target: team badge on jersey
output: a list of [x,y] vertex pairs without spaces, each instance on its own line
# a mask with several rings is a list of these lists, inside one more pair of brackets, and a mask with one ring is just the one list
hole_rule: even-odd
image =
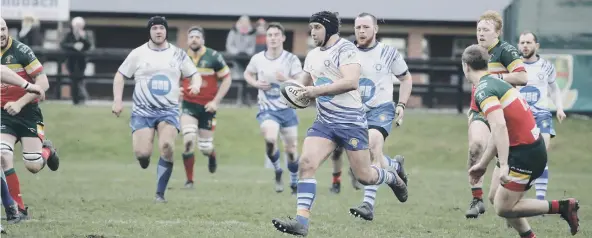
[[356,138],[352,138],[349,140],[349,144],[353,147],[356,148],[358,146],[359,142],[360,141]]

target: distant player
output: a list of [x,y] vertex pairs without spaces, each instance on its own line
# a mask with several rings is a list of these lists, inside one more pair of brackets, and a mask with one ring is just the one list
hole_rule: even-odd
[[[478,44],[487,49],[491,57],[489,64],[489,72],[513,85],[526,85],[528,78],[519,51],[512,45],[499,39],[503,25],[501,16],[496,11],[486,11],[480,18],[477,25],[477,34]],[[473,86],[469,115],[469,125],[468,134],[469,146],[468,167],[472,167],[482,155],[490,135],[489,127],[485,118],[479,113],[474,100],[474,92],[475,88]],[[485,212],[485,208],[482,197],[483,193],[482,187],[483,183],[482,178],[474,183],[469,175],[469,183],[471,187],[473,198],[468,209],[465,214],[466,218],[476,218],[481,214]],[[489,200],[493,202],[493,197],[498,183],[497,169],[495,169],[492,176],[492,180],[489,195]]]
[[4,173],[2,171],[1,178],[1,196],[2,204],[5,210],[6,218],[8,224],[12,224],[20,222],[21,218],[21,215],[19,211],[18,204],[13,200],[9,191],[9,190]]
[[[566,116],[563,110],[563,106],[561,94],[559,87],[556,81],[556,72],[553,63],[542,58],[538,54],[538,50],[540,46],[534,33],[530,32],[520,34],[519,47],[522,53],[522,58],[529,76],[527,86],[519,88],[521,93],[529,105],[538,127],[539,127],[547,149],[548,150],[550,146],[550,139],[556,136],[553,124],[552,114],[549,109],[549,101],[548,92],[550,93],[552,101],[555,105],[557,109],[557,118],[560,123]],[[536,197],[540,200],[545,200],[549,176],[548,166],[546,166],[542,175],[535,181]]]
[[309,25],[312,37],[317,47],[309,52],[305,60],[303,77],[299,79],[305,86],[314,81],[314,86],[308,86],[303,89],[302,95],[311,98],[316,98],[317,118],[309,129],[303,145],[297,190],[297,213],[296,218],[280,219],[273,219],[272,222],[277,230],[287,234],[306,236],[308,234],[310,211],[316,196],[316,184],[315,173],[319,166],[337,146],[344,147],[355,175],[363,185],[377,185],[385,183],[399,196],[401,192],[406,192],[405,184],[397,180],[397,176],[394,172],[371,165],[370,153],[368,149],[368,126],[360,94],[358,90],[361,69],[358,50],[354,44],[339,37],[340,21],[336,13],[321,11],[311,16]]
[[[1,113],[1,139],[0,144],[1,162],[11,196],[17,203],[23,219],[28,218],[28,209],[24,205],[20,189],[20,183],[14,168],[13,153],[16,142],[21,142],[25,166],[31,173],[38,173],[46,164],[53,172],[59,168],[59,158],[50,142],[44,139],[44,126],[42,113],[38,103],[40,94],[28,93],[20,86],[2,83],[0,98],[2,108]],[[0,18],[1,63],[31,84],[36,84],[45,91],[49,88],[47,77],[43,72],[43,67],[36,57],[31,48],[9,36],[6,22]]]
[[524,193],[529,190],[533,183],[543,172],[547,162],[547,154],[544,142],[540,135],[540,130],[537,125],[526,101],[521,97],[520,92],[507,82],[488,74],[488,63],[490,56],[485,49],[477,45],[472,45],[465,50],[462,56],[463,68],[466,77],[476,87],[475,96],[475,102],[480,113],[484,113],[491,127],[492,135],[481,159],[468,170],[473,180],[479,180],[485,172],[488,165],[497,153],[499,165],[498,169],[500,185],[495,193],[493,205],[498,215],[506,219],[509,224],[519,233],[521,238],[532,238],[536,237],[525,218],[545,214],[560,214],[562,218],[566,220],[571,230],[571,234],[575,235],[578,231],[579,225],[578,211],[579,207],[578,201],[573,198],[548,201],[533,199],[523,199]]
[[259,89],[258,96],[259,112],[257,116],[266,147],[266,154],[274,166],[275,172],[275,188],[276,192],[280,192],[284,191],[282,177],[283,171],[280,164],[280,153],[277,141],[278,133],[282,139],[288,163],[288,169],[290,172],[290,187],[294,195],[296,193],[298,164],[297,144],[298,136],[298,118],[294,109],[290,108],[280,100],[280,83],[297,78],[302,72],[302,66],[300,61],[296,55],[284,50],[283,45],[286,36],[284,27],[279,23],[272,22],[268,24],[266,32],[266,40],[267,50],[254,55],[247,66],[244,75],[245,80],[251,85]]
[[[367,13],[361,13],[355,20],[354,26],[356,39],[355,43],[359,50],[359,56],[361,64],[361,77],[358,90],[361,95],[362,101],[366,110],[366,116],[368,123],[369,146],[374,165],[396,171],[403,183],[407,184],[407,176],[404,171],[403,166],[404,160],[402,156],[395,156],[399,161],[390,158],[383,154],[384,143],[392,128],[394,122],[399,123],[403,120],[405,106],[412,89],[412,79],[403,56],[394,48],[377,41],[376,36],[378,29],[377,20],[374,15]],[[367,220],[373,220],[375,201],[378,185],[366,185],[364,189],[363,201],[361,205],[350,209],[351,214]],[[393,77],[397,77],[401,81],[398,102],[396,107],[393,102]],[[407,191],[396,197],[403,203],[407,200]]]
[[200,93],[196,95],[189,94],[191,83],[189,79],[183,80],[183,95],[181,123],[184,145],[184,152],[182,156],[184,164],[187,180],[185,184],[186,188],[193,188],[193,176],[195,139],[197,139],[197,145],[202,154],[208,157],[208,169],[213,174],[216,170],[217,166],[213,140],[216,123],[216,112],[219,104],[228,91],[232,82],[229,69],[222,55],[216,51],[204,45],[204,29],[198,26],[189,29],[188,34],[188,39],[189,49],[187,53],[192,61],[197,67],[203,81],[202,82]]
[[180,129],[179,118],[180,78],[191,78],[192,83],[189,89],[189,94],[195,94],[199,93],[202,81],[195,66],[184,50],[167,42],[168,23],[166,19],[160,16],[156,16],[149,19],[147,26],[149,33],[149,41],[133,50],[119,68],[115,76],[113,89],[114,99],[112,110],[118,118],[123,110],[122,100],[124,83],[124,79],[134,78],[135,82],[130,126],[132,130],[133,148],[136,157],[141,167],[145,170],[149,165],[155,134],[158,133],[158,147],[160,151],[160,157],[157,169],[157,186],[155,198],[155,202],[166,202],[164,195],[173,167],[173,154],[176,137]]

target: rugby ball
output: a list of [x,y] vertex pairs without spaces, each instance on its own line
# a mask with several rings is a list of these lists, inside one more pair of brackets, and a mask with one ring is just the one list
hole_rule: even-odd
[[283,102],[287,105],[292,108],[298,109],[302,109],[308,107],[311,101],[311,99],[307,97],[302,96],[302,93],[305,86],[294,80],[289,80],[282,84],[280,89],[281,91],[281,98]]

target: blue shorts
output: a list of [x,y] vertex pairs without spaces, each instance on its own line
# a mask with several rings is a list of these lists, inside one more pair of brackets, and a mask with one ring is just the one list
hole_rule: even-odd
[[165,122],[176,127],[177,130],[180,131],[180,129],[179,116],[167,115],[159,117],[146,117],[142,116],[132,115],[131,117],[130,126],[132,130],[132,133],[136,131],[137,130],[145,128],[151,128],[155,129],[160,122]]
[[364,127],[355,126],[347,127],[337,127],[315,121],[312,126],[308,129],[307,133],[307,137],[320,137],[328,139],[332,141],[337,144],[337,147],[341,147],[349,151],[353,151],[364,150],[368,149],[369,140],[368,135],[368,129]]
[[256,117],[260,124],[267,120],[271,120],[277,122],[280,126],[280,128],[284,128],[296,126],[299,124],[298,118],[296,113],[294,109],[289,108],[283,109],[275,111],[269,110],[260,111]]
[[366,114],[366,116],[368,123],[368,129],[375,129],[381,132],[385,139],[389,135],[393,125],[393,121],[395,118],[395,106],[391,101],[390,103],[386,103],[370,109]]
[[541,133],[546,133],[551,135],[551,139],[552,138],[556,136],[556,133],[554,129],[553,121],[552,117],[545,116],[543,117],[535,117],[535,119],[537,126],[540,130]]

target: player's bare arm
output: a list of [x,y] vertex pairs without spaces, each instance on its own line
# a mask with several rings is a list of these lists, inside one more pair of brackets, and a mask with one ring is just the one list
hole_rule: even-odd
[[28,92],[37,94],[42,99],[46,98],[45,97],[45,90],[39,85],[30,83],[21,77],[5,65],[2,65],[0,70],[1,76],[1,82],[4,83],[22,87],[24,89]]
[[222,78],[221,81],[218,91],[215,96],[213,100],[205,105],[206,111],[215,111],[217,110],[217,106],[225,96],[229,90],[230,86],[231,86],[232,80],[230,74],[228,74]]
[[189,90],[190,93],[195,95],[199,93],[201,86],[203,81],[201,75],[198,73],[196,73],[191,76],[191,84]]
[[119,117],[123,109],[122,100],[124,85],[125,76],[122,73],[118,72],[115,75],[113,85],[113,98],[114,96],[113,103],[112,112],[117,116]]
[[413,86],[411,73],[407,72],[405,74],[397,77],[400,81],[399,96],[397,105],[395,113],[396,113],[395,123],[399,126],[402,124],[402,120],[404,115],[404,110],[411,94],[412,88]]
[[307,87],[304,95],[309,97],[313,97],[331,95],[337,95],[345,93],[353,90],[357,90],[359,85],[359,81],[361,70],[360,64],[353,63],[351,64],[343,65],[339,67],[340,73],[344,76],[342,79],[338,80],[331,84],[324,85],[311,87]]
[[[33,93],[27,93],[16,101],[14,102],[9,102],[5,104],[4,108],[9,114],[14,115],[18,114],[22,108],[23,107],[36,99],[42,99],[39,94]],[[49,85],[47,77],[44,73],[40,73],[33,77],[31,74],[35,81],[35,84],[39,86],[44,91],[46,91],[49,87]]]
[[561,95],[559,87],[556,81],[552,82],[554,83],[549,84],[549,91],[553,102],[556,108],[557,114],[557,118],[560,123],[566,118],[566,115],[563,108],[563,104]]
[[298,82],[305,86],[309,86],[313,84],[313,79],[310,73],[306,72],[303,72],[299,74],[295,77]]
[[243,76],[246,82],[250,85],[258,89],[265,90],[263,91],[268,90],[271,88],[271,85],[268,83],[264,81],[258,81],[254,72],[250,72],[246,70],[245,70],[243,74]]
[[509,83],[513,85],[521,86],[525,86],[527,84],[528,80],[528,76],[526,71],[520,71],[516,72],[512,72],[507,74],[503,74],[501,75],[502,79]]

